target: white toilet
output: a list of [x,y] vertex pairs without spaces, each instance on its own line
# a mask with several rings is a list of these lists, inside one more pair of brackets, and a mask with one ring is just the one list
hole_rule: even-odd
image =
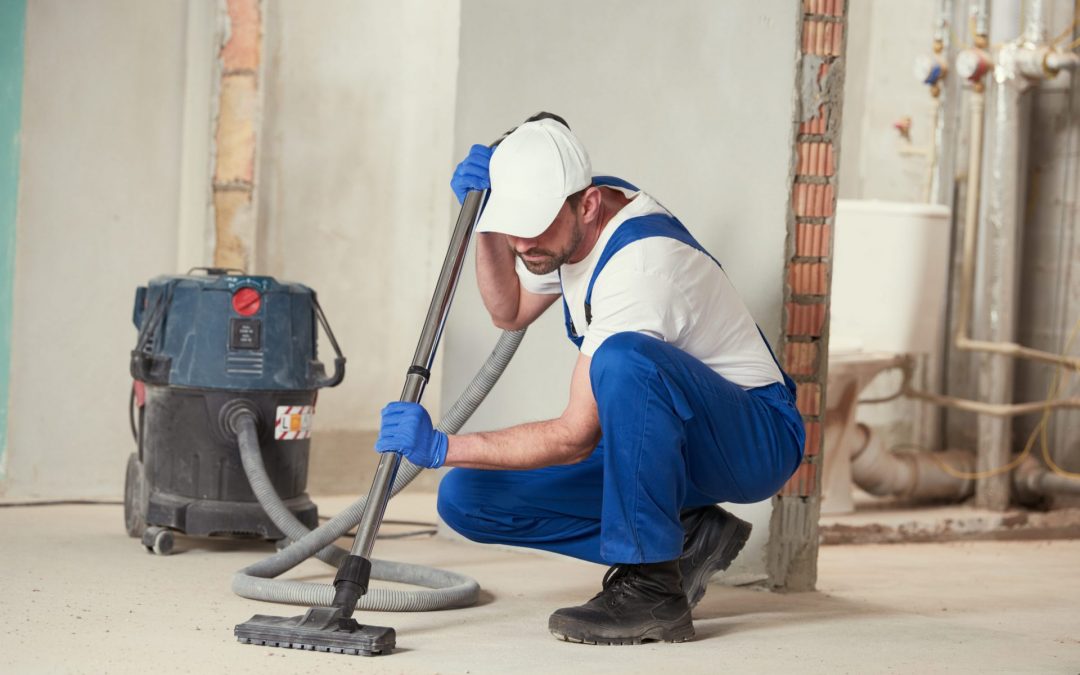
[[944,335],[950,244],[950,211],[941,205],[873,201],[839,200],[835,220],[827,399],[826,407],[822,505],[823,514],[847,513],[853,510],[850,458],[858,399],[862,391],[881,371],[898,366],[910,355],[926,355],[927,382],[936,383],[940,372]]

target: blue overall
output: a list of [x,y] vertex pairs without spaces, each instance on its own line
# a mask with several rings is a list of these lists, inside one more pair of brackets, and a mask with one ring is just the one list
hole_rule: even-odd
[[[633,331],[609,336],[594,353],[590,367],[591,386],[598,408],[602,439],[592,454],[581,463],[530,470],[453,469],[442,479],[437,507],[446,524],[473,541],[539,548],[603,564],[657,562],[676,559],[682,551],[684,534],[680,519],[680,510],[721,502],[752,503],[774,495],[801,463],[805,431],[795,404],[795,385],[785,373],[782,383],[744,390],[685,352],[661,340]],[[606,243],[587,288],[585,303],[587,321],[591,321],[591,296],[594,283],[608,261],[625,245],[646,237],[667,236],[708,255],[676,218],[665,214],[651,214],[624,221]],[[580,349],[582,338],[577,335],[564,300],[568,336]],[[637,189],[619,179],[597,177],[593,184]]]

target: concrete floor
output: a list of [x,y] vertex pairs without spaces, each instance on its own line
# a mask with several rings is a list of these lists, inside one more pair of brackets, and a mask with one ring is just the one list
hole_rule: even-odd
[[[375,550],[379,557],[443,566],[475,576],[486,590],[479,607],[429,614],[364,614],[360,619],[391,626],[398,630],[398,651],[390,656],[364,658],[237,645],[232,626],[256,613],[296,615],[301,609],[239,599],[229,591],[230,574],[268,551],[241,543],[195,541],[178,544],[179,554],[164,558],[149,555],[123,533],[120,506],[51,506],[1,508],[0,585],[0,673],[314,673],[358,671],[366,673],[636,673],[797,672],[801,673],[1080,672],[1080,541],[976,542],[933,544],[833,546],[821,549],[819,592],[787,595],[714,585],[695,612],[696,641],[678,645],[654,644],[637,647],[593,647],[557,642],[545,630],[552,609],[586,600],[598,587],[603,568],[586,563],[435,538],[380,541]],[[397,499],[388,517],[431,517],[432,495],[420,493]],[[332,572],[320,563],[310,561],[289,576],[331,578]]]

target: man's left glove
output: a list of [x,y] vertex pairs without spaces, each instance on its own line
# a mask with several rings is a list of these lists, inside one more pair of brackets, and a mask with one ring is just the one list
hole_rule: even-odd
[[440,468],[446,460],[448,445],[448,435],[434,429],[428,413],[420,404],[408,402],[391,402],[382,409],[381,416],[381,424],[380,433],[374,448],[380,453],[390,451],[398,452],[415,465],[430,468]]

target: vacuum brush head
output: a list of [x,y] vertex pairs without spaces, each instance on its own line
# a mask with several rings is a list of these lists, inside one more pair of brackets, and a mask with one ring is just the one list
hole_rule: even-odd
[[394,628],[362,625],[352,618],[343,618],[339,608],[310,608],[304,616],[288,617],[257,615],[235,627],[234,633],[240,643],[355,655],[372,656],[391,653],[395,646],[396,634]]

